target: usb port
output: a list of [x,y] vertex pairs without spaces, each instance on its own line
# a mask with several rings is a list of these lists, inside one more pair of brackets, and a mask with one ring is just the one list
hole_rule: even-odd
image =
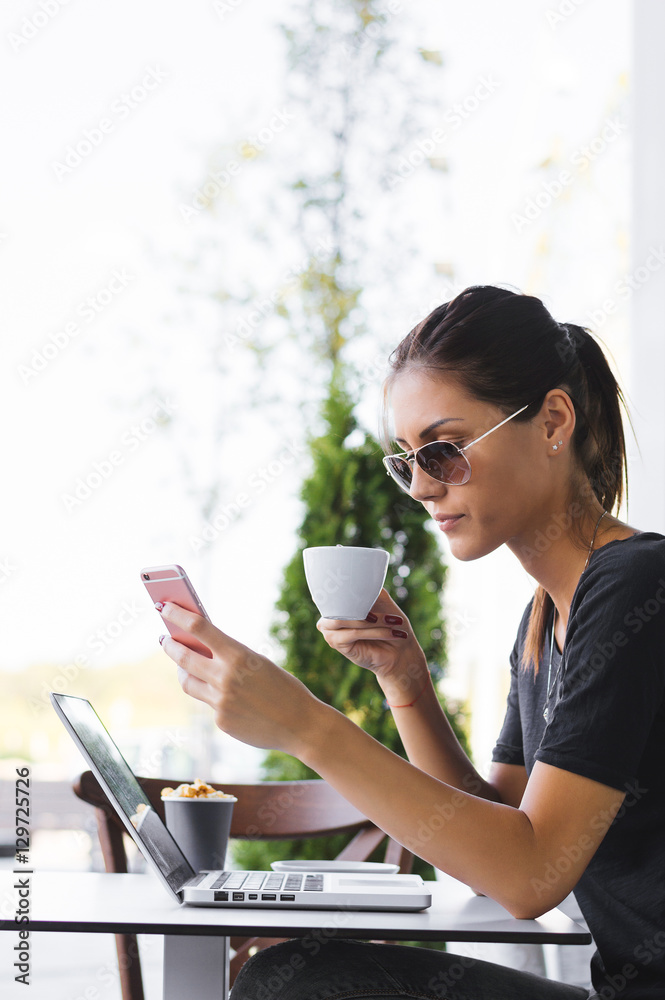
[[223,901],[228,901],[228,891],[214,891],[214,902]]
[[258,894],[256,893],[248,893],[248,899],[253,900],[259,899],[258,898]]
[[262,893],[261,898],[263,900],[276,900],[276,894],[272,893]]
[[295,895],[293,894],[280,894],[280,900],[283,901],[295,901]]
[[243,901],[245,896],[244,892],[233,892],[232,897],[233,901]]

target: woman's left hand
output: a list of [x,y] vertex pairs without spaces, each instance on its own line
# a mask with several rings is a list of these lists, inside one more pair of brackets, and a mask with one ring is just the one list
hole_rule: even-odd
[[178,678],[185,693],[208,704],[213,709],[216,726],[237,739],[256,747],[276,749],[298,756],[315,736],[323,729],[321,715],[328,709],[299,680],[267,658],[225,634],[201,616],[186,610],[171,602],[166,602],[161,611],[162,617],[196,638],[212,652],[212,659],[193,651],[167,634],[162,641],[162,647],[178,666]]

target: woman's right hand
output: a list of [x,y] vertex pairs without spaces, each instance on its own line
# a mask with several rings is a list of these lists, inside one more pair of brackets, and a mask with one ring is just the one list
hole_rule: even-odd
[[425,654],[416,639],[408,619],[384,588],[381,592],[367,619],[360,621],[320,618],[316,626],[323,635],[328,644],[354,663],[375,673],[389,701],[402,698],[426,679],[428,670]]

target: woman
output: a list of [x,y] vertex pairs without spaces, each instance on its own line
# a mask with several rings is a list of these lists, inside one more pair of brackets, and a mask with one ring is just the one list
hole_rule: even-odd
[[[538,586],[524,613],[511,656],[512,675],[507,712],[487,780],[479,775],[453,735],[436,698],[423,652],[405,616],[384,589],[366,621],[319,620],[317,625],[330,646],[374,673],[392,710],[410,762],[391,753],[338,712],[316,699],[300,681],[200,618],[168,603],[161,614],[203,640],[215,654],[208,660],[166,636],[162,645],[176,663],[184,692],[211,705],[219,728],[252,745],[282,749],[309,765],[384,830],[436,866],[500,902],[516,917],[533,918],[557,905],[573,889],[598,947],[592,963],[593,996],[630,999],[665,996],[665,536],[625,525],[610,512],[620,504],[626,464],[619,389],[602,352],[587,330],[555,322],[539,299],[492,287],[471,287],[433,312],[397,346],[386,388],[401,454],[383,459],[390,473],[438,523],[458,560],[475,560],[506,544]],[[477,961],[452,983],[445,970],[456,957],[421,949],[346,941],[332,941],[279,993],[266,993],[270,970],[300,948],[297,940],[260,953],[243,968],[232,993],[234,998],[293,1000],[390,997],[586,999],[588,991]],[[435,837],[419,841],[417,831],[441,814],[453,816]]]

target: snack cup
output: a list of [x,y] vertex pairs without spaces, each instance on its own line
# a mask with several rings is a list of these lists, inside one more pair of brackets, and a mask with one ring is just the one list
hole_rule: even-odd
[[191,798],[170,796],[163,799],[167,827],[190,864],[195,871],[223,869],[225,861],[235,797],[217,798],[195,797]]

